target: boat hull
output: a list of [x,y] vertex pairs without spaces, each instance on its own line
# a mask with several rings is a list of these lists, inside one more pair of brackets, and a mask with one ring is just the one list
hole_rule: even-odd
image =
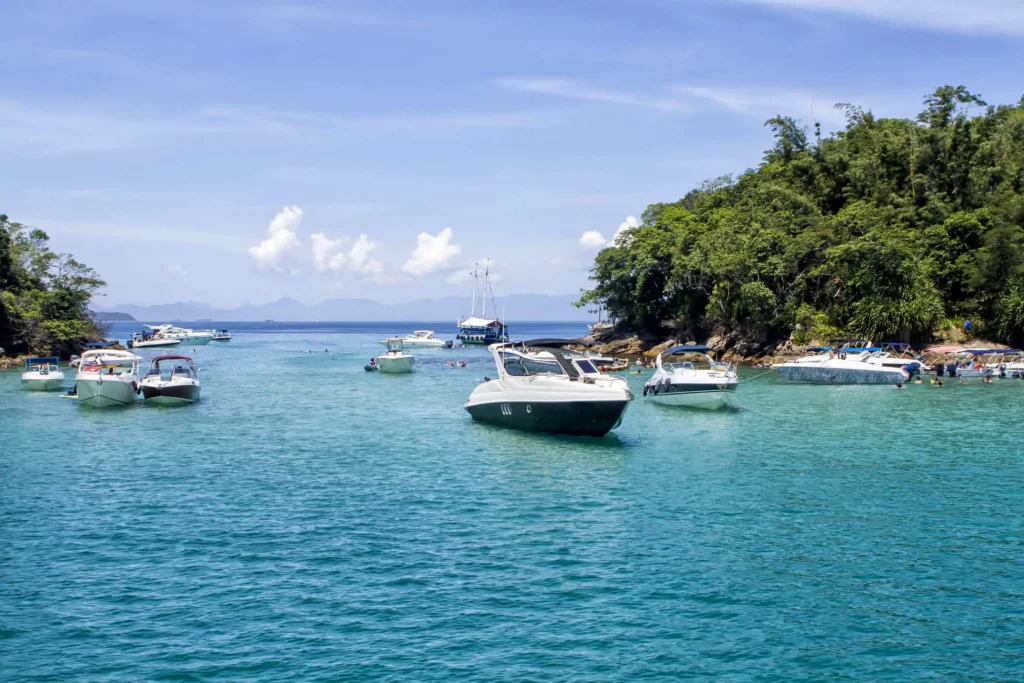
[[656,394],[649,389],[644,399],[660,405],[713,409],[736,407],[736,383],[721,385],[704,385],[682,384],[670,385],[668,391],[661,390]]
[[141,389],[146,404],[161,405],[181,405],[193,403],[200,399],[200,386],[188,384],[156,386],[143,383]]
[[22,389],[26,391],[58,391],[62,388],[63,382],[63,376],[57,377],[49,376],[51,377],[22,379],[21,381]]
[[584,436],[602,437],[618,426],[630,402],[628,399],[591,401],[586,400],[549,402],[540,401],[486,402],[467,404],[466,410],[475,421],[525,431]]
[[83,379],[79,378],[76,382],[79,404],[83,406],[94,408],[101,408],[127,406],[135,403],[136,392],[133,383],[114,380]]
[[909,378],[906,372],[901,369],[876,367],[854,368],[844,368],[830,367],[825,364],[819,364],[811,366],[787,365],[783,364],[774,367],[776,371],[785,378],[791,381],[807,383],[840,384],[894,385],[898,382],[906,382]]
[[197,335],[193,336],[177,337],[182,343],[195,346],[198,345],[204,345],[210,343],[214,338],[210,335]]
[[379,357],[377,361],[380,373],[388,374],[401,374],[413,372],[415,358],[410,356],[399,358]]
[[172,340],[146,341],[136,342],[132,342],[129,344],[129,348],[137,349],[156,348],[166,348],[179,346],[181,344],[181,340],[177,339]]

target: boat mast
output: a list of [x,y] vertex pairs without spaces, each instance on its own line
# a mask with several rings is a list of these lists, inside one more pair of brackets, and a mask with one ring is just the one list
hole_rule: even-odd
[[[486,262],[485,279],[484,305],[486,309],[486,300],[489,295],[491,300],[492,308],[496,312],[496,305],[494,301],[493,292],[489,278],[489,257]],[[484,312],[484,317],[486,317],[486,310]]]
[[489,289],[489,257],[485,263],[485,272],[484,287],[483,296],[482,313],[481,318],[486,319],[487,292]]
[[474,281],[473,289],[472,302],[471,317],[476,317],[476,304],[478,284],[478,264],[474,264],[474,271],[473,275]]

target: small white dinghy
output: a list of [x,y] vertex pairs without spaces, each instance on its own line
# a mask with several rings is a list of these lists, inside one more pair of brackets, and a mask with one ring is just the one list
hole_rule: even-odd
[[57,391],[61,389],[65,377],[59,365],[60,358],[56,357],[32,357],[25,360],[26,371],[21,376],[22,389],[29,391]]
[[387,340],[387,352],[377,357],[377,364],[381,373],[395,374],[412,373],[415,361],[414,357],[403,352],[403,339],[395,337]]

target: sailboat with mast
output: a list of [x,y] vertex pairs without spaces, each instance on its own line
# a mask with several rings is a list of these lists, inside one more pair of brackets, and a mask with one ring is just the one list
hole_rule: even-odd
[[[455,338],[465,345],[485,345],[508,342],[509,340],[507,329],[503,321],[496,318],[489,318],[487,312],[488,299],[490,301],[492,312],[496,311],[489,273],[489,258],[485,265],[482,284],[479,272],[479,266],[475,265],[473,273],[473,294],[471,315],[458,321],[458,333]],[[478,296],[481,300],[481,313],[477,316],[477,304]]]

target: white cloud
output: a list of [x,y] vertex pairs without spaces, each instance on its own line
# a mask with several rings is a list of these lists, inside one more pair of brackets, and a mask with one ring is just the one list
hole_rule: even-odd
[[178,277],[183,278],[187,275],[186,269],[180,264],[174,264],[168,267],[168,271],[172,274]]
[[680,84],[673,86],[674,90],[686,96],[705,101],[737,113],[760,119],[766,119],[778,114],[790,115],[796,118],[808,121],[812,118],[822,122],[840,125],[845,123],[844,115],[833,107],[836,101],[857,99],[852,97],[844,98],[788,89],[781,87],[747,86],[714,86]]
[[857,16],[886,23],[963,33],[991,33],[1009,35],[1024,35],[1024,4],[1017,0],[921,0],[731,0],[735,2],[772,6],[795,11],[825,12],[850,16]]
[[414,276],[423,276],[447,266],[454,257],[461,253],[461,246],[456,244],[452,243],[453,235],[452,228],[446,227],[435,236],[425,232],[420,233],[417,237],[417,245],[402,270]]
[[376,248],[377,244],[371,241],[366,234],[360,234],[349,248],[349,238],[330,239],[323,233],[316,233],[311,235],[313,261],[317,271],[336,271],[345,269],[364,277],[371,277],[380,276],[384,271],[384,266],[380,261],[371,256],[372,251]]
[[619,226],[611,240],[611,244],[619,244],[622,237],[623,239],[625,231],[639,227],[640,223],[636,217],[632,216],[627,216],[623,222]]
[[[599,250],[609,246],[620,244],[620,240],[625,236],[624,233],[628,230],[639,227],[640,223],[636,217],[632,216],[627,216],[624,221],[619,224],[618,228],[609,241],[601,232],[594,230],[590,230],[583,233],[578,242],[583,248],[591,250]],[[551,261],[551,265],[561,265],[561,259],[557,257]]]
[[282,256],[300,245],[297,235],[297,230],[301,222],[303,214],[300,208],[293,205],[282,209],[269,224],[267,232],[267,238],[258,244],[249,248],[249,253],[261,268],[281,270],[279,263]]
[[651,96],[616,90],[611,90],[593,87],[570,79],[552,78],[525,78],[513,77],[499,79],[495,82],[499,87],[520,92],[548,95],[572,99],[642,107],[662,112],[685,113],[693,110],[686,102],[674,97]]
[[579,240],[579,244],[584,248],[598,250],[603,248],[608,244],[608,240],[599,232],[595,230],[591,230],[583,233]]

